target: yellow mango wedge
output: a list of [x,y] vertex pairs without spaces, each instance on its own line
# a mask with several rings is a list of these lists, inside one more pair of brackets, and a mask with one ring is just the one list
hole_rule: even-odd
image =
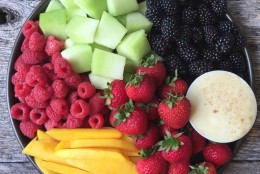
[[138,174],[135,164],[130,161],[120,162],[121,161],[105,160],[98,160],[80,159],[67,159],[67,162],[73,166],[74,166],[83,170],[91,172],[95,174]]
[[134,141],[135,140],[127,135],[123,134],[121,138],[119,138],[130,143],[133,143]]
[[122,153],[127,156],[132,157],[139,157],[140,155],[139,156],[140,151],[129,151],[123,150]]
[[64,149],[85,148],[111,148],[130,151],[138,151],[134,144],[120,139],[78,139],[80,140],[62,141],[56,146],[56,150],[60,149]]
[[62,158],[68,158],[83,159],[102,160],[115,160],[119,161],[124,162],[128,160],[128,157],[127,157],[120,152],[122,151],[115,149],[102,149],[98,148],[94,149],[86,148],[80,148],[76,149],[65,149],[57,150],[54,154]]
[[55,140],[49,139],[51,140],[38,140],[32,141],[23,149],[22,153],[47,161],[58,163],[66,165],[70,165],[66,162],[66,159],[59,157],[55,155],[55,147],[57,146],[58,142]]
[[37,158],[34,158],[35,163],[36,163],[39,168],[43,173],[44,174],[58,174],[58,173],[51,171],[48,170],[42,167],[41,162],[41,160]]
[[141,158],[142,157],[131,156],[130,155],[129,160],[135,164],[137,164],[137,163]]
[[53,162],[49,162],[42,160],[38,159],[38,164],[43,168],[50,171],[64,174],[92,174],[92,173],[82,170],[78,168],[68,166],[60,164],[58,164]]
[[52,129],[47,131],[46,134],[47,134],[52,137],[59,141],[64,140],[71,141],[69,140],[88,139],[118,139],[122,137],[122,133],[116,129],[114,128],[105,128],[99,129],[83,128],[79,128],[77,129]]
[[43,131],[39,129],[37,131],[37,136],[38,140],[45,140],[54,139],[52,137],[48,135]]

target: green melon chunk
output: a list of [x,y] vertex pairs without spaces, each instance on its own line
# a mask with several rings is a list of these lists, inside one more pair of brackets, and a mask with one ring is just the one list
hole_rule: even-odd
[[139,7],[138,11],[144,15],[146,14],[147,8],[146,1],[142,1],[144,2],[139,3]]
[[124,71],[128,73],[135,73],[138,66],[141,64],[142,60],[142,59],[135,61],[131,60],[127,58],[126,61],[126,63]]
[[104,89],[108,87],[107,83],[111,83],[114,79],[104,77],[100,76],[93,75],[91,72],[89,75],[90,82],[94,85],[96,89]]
[[66,21],[67,17],[66,10],[64,9],[59,9],[61,10],[50,11],[52,12],[41,13],[39,19],[39,24],[41,29],[46,37],[51,35],[56,37],[59,39],[64,40],[68,37],[67,36],[65,32]]
[[120,55],[112,53],[98,49],[95,49],[93,55],[92,61],[91,68],[93,75],[101,76],[113,79],[117,79],[122,80],[123,78],[124,69],[126,58]]
[[136,0],[107,0],[108,11],[111,15],[116,16],[117,16],[129,13],[130,12],[137,11],[138,9],[138,4]]
[[126,15],[121,15],[119,16],[114,17],[123,25],[126,26]]
[[105,51],[112,52],[113,52],[113,50],[102,45],[96,44],[97,43],[93,43],[89,45],[91,46],[93,51],[97,48]]
[[54,10],[64,9],[64,7],[59,0],[51,0],[49,4],[48,3],[48,7],[47,7],[45,12],[56,11]]
[[128,33],[134,32],[140,30],[140,29],[144,29],[147,34],[151,29],[153,24],[153,23],[148,20],[142,13],[136,12],[131,12],[133,13],[128,13],[126,16],[126,28],[128,31]]
[[74,0],[60,0],[60,1],[66,9],[75,8],[77,8],[77,6],[74,2]]
[[96,19],[100,19],[102,15],[103,11],[107,11],[107,4],[106,0],[75,0],[75,2],[78,6],[79,7],[84,11],[91,17]]
[[122,38],[123,38],[127,31],[127,29],[115,18],[106,12],[103,12],[103,14],[100,21],[95,37],[95,41],[97,44],[105,46],[112,49],[115,49],[120,42]]
[[81,9],[79,8],[70,8],[72,9],[67,9],[67,17],[68,15],[67,20],[69,21],[75,16],[80,16],[87,17],[86,13]]
[[67,36],[73,40],[73,42],[78,43],[93,43],[94,41],[94,37],[99,21],[95,19],[85,17],[81,16],[74,16],[69,22],[65,28],[65,29]]
[[66,49],[74,45],[74,42],[69,38],[65,40],[64,45],[65,50]]
[[140,30],[126,35],[118,46],[117,49],[118,54],[122,55],[135,62],[139,62],[143,57],[151,51],[151,48],[148,41],[144,30]]
[[61,52],[62,57],[66,59],[71,63],[72,67],[75,72],[80,73],[87,72],[91,70],[92,54],[92,49],[89,45],[85,44],[76,44],[66,49]]

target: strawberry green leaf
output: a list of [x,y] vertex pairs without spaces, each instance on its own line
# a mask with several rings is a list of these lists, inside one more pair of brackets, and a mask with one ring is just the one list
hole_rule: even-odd
[[131,76],[129,81],[126,85],[126,87],[132,85],[133,85],[137,88],[138,88],[143,80],[145,74],[141,73],[137,73],[139,74],[133,74],[135,75]]
[[200,164],[196,164],[195,166],[190,166],[191,170],[189,173],[190,174],[207,174],[209,168],[206,166],[205,167],[205,163],[201,163],[203,164],[198,165]]
[[152,54],[151,56],[147,57],[144,58],[142,64],[140,65],[144,67],[148,67],[152,68],[157,62],[157,61],[156,57]]

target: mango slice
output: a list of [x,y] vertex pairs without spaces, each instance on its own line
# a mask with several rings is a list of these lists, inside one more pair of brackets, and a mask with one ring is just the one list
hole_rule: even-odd
[[131,156],[130,155],[129,160],[135,164],[137,164],[137,163],[141,158],[142,157]]
[[140,156],[139,153],[141,151],[129,151],[123,150],[122,153],[127,156],[132,157],[136,157]]
[[52,137],[48,135],[43,131],[39,129],[37,131],[37,136],[38,140],[45,140],[54,139]]
[[62,141],[56,146],[56,150],[60,149],[64,149],[85,148],[91,147],[95,148],[97,147],[100,148],[112,148],[124,150],[133,151],[137,151],[137,150],[134,144],[120,139],[78,139],[80,140]]
[[121,136],[122,138],[122,133],[119,131],[113,128],[92,129],[91,128],[87,129],[83,129],[77,128],[79,129],[52,129],[47,131],[46,134],[56,139],[57,140],[68,140],[66,141],[81,139],[119,139]]
[[123,134],[121,138],[121,139],[130,143],[133,143],[134,141],[134,139],[127,135]]
[[80,159],[67,159],[67,162],[73,166],[74,166],[83,170],[91,172],[97,174],[123,174],[121,173],[128,174],[138,174],[135,164],[130,161],[121,162],[117,161],[109,160],[111,159],[103,160],[98,160]]
[[50,171],[64,174],[91,174],[91,173],[77,168],[64,165],[55,163],[53,162],[49,162],[42,160],[38,159],[38,165],[39,163],[41,167],[45,169]]
[[66,162],[66,159],[61,158],[55,155],[55,148],[58,143],[56,140],[51,140],[52,139],[48,140],[38,140],[32,141],[23,149],[22,153],[39,158],[43,160],[57,163],[66,165],[70,165]]
[[42,167],[41,162],[41,160],[37,158],[34,158],[35,163],[36,163],[39,168],[43,173],[44,174],[58,174],[58,173],[51,171],[48,170]]
[[57,150],[54,154],[62,158],[67,158],[84,159],[103,160],[116,160],[124,162],[128,160],[128,157],[127,157],[120,152],[120,150],[114,149],[102,149],[98,148],[94,149],[86,148],[80,148],[76,149],[65,149]]

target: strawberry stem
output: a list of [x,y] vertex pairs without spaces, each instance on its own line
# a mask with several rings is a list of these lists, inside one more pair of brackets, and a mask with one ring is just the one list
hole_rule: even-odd
[[145,74],[143,73],[137,73],[139,74],[135,74],[131,75],[129,82],[126,84],[126,87],[130,85],[134,85],[137,89],[138,88],[143,80]]
[[134,104],[132,100],[129,100],[129,101],[125,103],[125,104],[121,106],[116,110],[119,112],[112,117],[116,118],[115,123],[114,121],[114,126],[118,126],[121,122],[125,122],[127,119],[131,114],[131,113],[134,109]]

